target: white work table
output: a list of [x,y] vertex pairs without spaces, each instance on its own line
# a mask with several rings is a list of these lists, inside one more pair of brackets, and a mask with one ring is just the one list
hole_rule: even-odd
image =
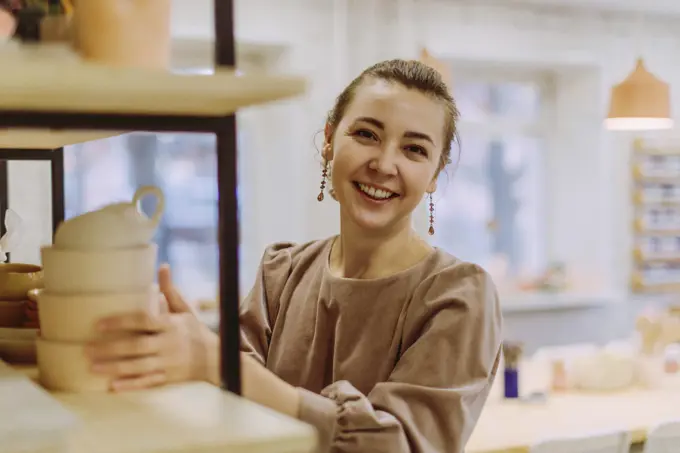
[[[587,434],[599,431],[624,430],[631,434],[633,443],[641,443],[645,441],[649,430],[661,422],[680,419],[680,387],[677,383],[666,388],[653,390],[639,389],[608,393],[594,393],[574,391],[550,394],[544,402],[528,403],[503,399],[501,395],[503,384],[502,371],[499,372],[492,394],[483,410],[480,420],[466,448],[466,453],[528,453],[534,443],[544,438]],[[547,381],[546,373],[526,368],[521,378],[525,393],[544,388]]]
[[150,390],[115,394],[85,394],[47,393],[35,383],[36,368],[13,369],[0,361],[0,441],[3,453],[277,453],[304,453],[313,451],[316,444],[316,432],[311,426],[272,411],[205,383],[193,383],[162,387]]

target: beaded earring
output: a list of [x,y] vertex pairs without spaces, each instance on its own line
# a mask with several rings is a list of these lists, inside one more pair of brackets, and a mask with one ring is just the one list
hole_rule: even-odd
[[317,195],[317,200],[320,202],[324,200],[324,192],[326,185],[328,173],[329,163],[328,161],[325,161],[323,170],[322,171],[322,180],[320,186],[320,192],[318,196]]
[[434,235],[435,231],[434,226],[434,208],[433,197],[432,193],[428,193],[429,205],[429,227],[428,231],[429,235]]

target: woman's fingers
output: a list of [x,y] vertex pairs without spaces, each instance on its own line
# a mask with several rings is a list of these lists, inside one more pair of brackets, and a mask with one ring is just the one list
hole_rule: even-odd
[[165,296],[170,312],[177,313],[192,312],[191,308],[177,290],[172,281],[172,276],[168,265],[166,264],[160,266],[158,273],[158,280],[159,288],[163,295]]
[[87,354],[93,362],[102,362],[115,360],[123,358],[132,358],[159,354],[163,349],[164,341],[161,335],[138,335],[95,342],[88,345],[86,350]]
[[170,319],[167,314],[153,315],[147,312],[141,311],[117,315],[101,319],[97,325],[97,329],[101,332],[108,332],[110,333],[118,331],[147,332],[160,332],[165,330],[170,327]]
[[95,362],[92,366],[92,372],[99,374],[107,375],[117,379],[122,378],[127,378],[143,376],[163,372],[163,365],[158,355],[150,355],[152,356],[141,357],[130,359],[124,359],[119,361],[103,362]]
[[112,390],[116,392],[135,390],[158,386],[165,384],[167,381],[167,377],[164,372],[160,371],[136,377],[127,378],[114,380],[111,384]]

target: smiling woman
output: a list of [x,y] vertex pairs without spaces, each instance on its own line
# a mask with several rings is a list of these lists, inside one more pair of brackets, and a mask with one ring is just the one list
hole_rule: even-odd
[[[319,430],[320,452],[462,452],[478,418],[499,366],[501,337],[501,316],[495,288],[489,276],[479,267],[431,246],[411,228],[411,215],[424,196],[435,191],[438,175],[448,162],[457,120],[456,105],[437,72],[417,61],[390,60],[367,69],[343,91],[328,116],[322,153],[325,160],[321,188],[322,196],[329,176],[341,211],[340,235],[304,244],[278,243],[267,248],[260,264],[256,283],[244,303],[241,316],[243,396],[256,402],[314,425]],[[103,322],[108,330],[128,333],[89,349],[96,371],[108,375],[117,391],[189,379],[204,379],[219,384],[219,337],[201,328],[171,283],[169,271],[164,268],[158,280],[172,311],[159,319],[140,319],[137,314],[123,315]]]

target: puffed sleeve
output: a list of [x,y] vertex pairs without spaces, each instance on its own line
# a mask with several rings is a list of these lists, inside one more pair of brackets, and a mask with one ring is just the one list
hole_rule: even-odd
[[279,312],[279,299],[290,274],[292,266],[292,259],[291,250],[295,245],[291,243],[277,243],[267,247],[258,267],[255,284],[240,306],[240,313],[241,351],[245,352],[264,365],[267,357],[273,327]]
[[420,284],[408,309],[402,339],[402,353],[388,380],[377,384],[368,395],[363,395],[347,381],[337,381],[318,394],[300,388],[301,401],[300,418],[318,428],[321,441],[319,452],[348,453],[408,453],[433,452],[462,453],[479,417],[499,365],[501,346],[501,313],[495,288],[489,276],[479,267],[469,264],[457,264],[428,278]]

